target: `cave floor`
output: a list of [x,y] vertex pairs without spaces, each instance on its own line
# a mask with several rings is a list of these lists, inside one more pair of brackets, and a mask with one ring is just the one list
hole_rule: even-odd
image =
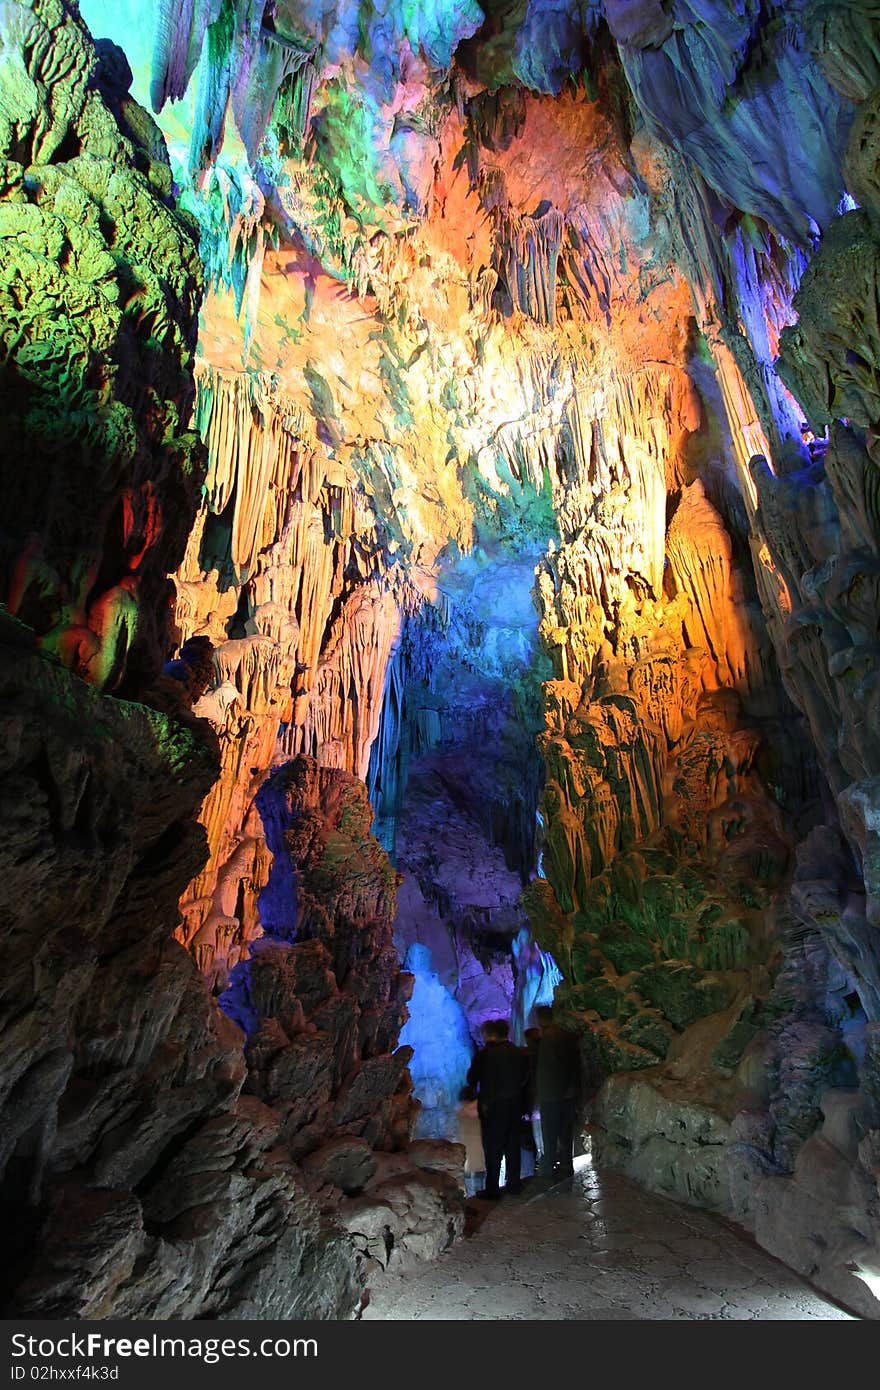
[[538,1178],[526,1184],[521,1198],[507,1197],[496,1203],[469,1201],[471,1235],[433,1263],[373,1282],[363,1320],[677,1320],[748,1319],[776,1320],[847,1319],[852,1317],[721,1219],[645,1191],[615,1172],[598,1172],[584,1162],[574,1178],[537,1191]]

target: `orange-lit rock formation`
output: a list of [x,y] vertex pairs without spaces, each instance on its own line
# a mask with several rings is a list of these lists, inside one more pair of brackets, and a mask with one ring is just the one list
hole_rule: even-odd
[[175,620],[181,644],[193,637],[208,639],[214,648],[214,679],[193,710],[213,723],[221,741],[222,771],[201,812],[209,837],[210,859],[184,901],[182,937],[209,978],[222,984],[259,929],[255,900],[266,881],[268,865],[253,800],[276,755],[321,751],[322,762],[364,775],[370,746],[378,724],[384,669],[399,617],[392,596],[381,582],[386,563],[376,536],[376,520],[357,497],[346,467],[330,461],[316,439],[313,420],[267,375],[235,375],[204,366],[198,377],[197,419],[210,453],[205,499],[178,576]]

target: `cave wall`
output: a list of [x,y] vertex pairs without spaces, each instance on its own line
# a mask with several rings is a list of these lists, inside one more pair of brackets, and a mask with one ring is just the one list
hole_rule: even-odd
[[190,423],[193,398],[192,369],[203,278],[194,228],[175,213],[169,197],[172,179],[161,135],[151,118],[128,95],[130,75],[120,50],[96,51],[73,12],[60,2],[41,6],[7,5],[4,11],[2,240],[3,410],[4,415],[2,600],[9,611],[37,633],[42,648],[100,689],[139,694],[157,677],[165,657],[165,624],[171,593],[168,575],[182,557],[202,479],[202,452]]
[[[776,273],[756,276],[731,240],[696,297],[726,408],[747,518],[754,582],[784,689],[801,716],[824,783],[805,818],[803,787],[784,794],[771,770],[772,798],[787,811],[791,868],[771,900],[781,952],[772,989],[735,1002],[722,1030],[705,1021],[671,1043],[666,1064],[648,1080],[614,1078],[601,1099],[603,1132],[597,1151],[654,1185],[732,1212],[754,1230],[762,1244],[871,1317],[876,1315],[877,1218],[875,1061],[876,1029],[875,983],[876,942],[870,929],[868,752],[862,731],[869,726],[876,605],[869,595],[874,543],[866,454],[873,436],[859,333],[851,332],[859,276],[871,278],[870,212],[827,197],[822,219],[821,174],[811,182],[811,204],[824,232],[807,267],[781,242],[772,250]],[[822,137],[836,133],[835,162],[860,200],[858,160],[865,157],[866,102],[875,84],[867,36],[874,19],[865,7],[813,7],[806,14],[802,42],[839,91],[857,105],[840,127],[825,118]],[[805,452],[791,447],[783,426],[786,385],[816,432],[831,424],[830,439]],[[751,280],[756,290],[776,282],[777,309],[762,328],[742,310]],[[717,190],[746,210],[749,206],[731,172],[708,174],[705,163],[696,161]],[[786,235],[786,218],[765,210],[774,235]],[[779,352],[777,379],[767,370],[766,345]],[[783,761],[790,774],[803,759],[791,745]]]
[[[174,588],[166,572],[186,565],[187,539],[201,536],[199,493],[234,487],[189,427],[196,391],[192,362],[203,279],[195,224],[176,205],[162,135],[127,92],[132,77],[120,48],[91,41],[74,4],[37,0],[12,8],[2,70],[4,179],[0,217],[3,293],[2,781],[8,821],[3,851],[2,1127],[3,1305],[12,1317],[345,1318],[355,1315],[369,1267],[431,1256],[461,1232],[461,1151],[447,1144],[409,1145],[415,1107],[405,1049],[396,1048],[409,982],[390,946],[396,876],[369,831],[370,811],[362,787],[334,770],[319,819],[333,841],[311,890],[311,930],[322,921],[336,975],[315,959],[322,946],[280,945],[253,963],[253,994],[264,1011],[257,1043],[246,1038],[252,1015],[219,1007],[190,952],[175,938],[181,894],[203,870],[212,846],[196,813],[217,784],[227,750],[197,706],[216,694],[211,641],[174,628]],[[330,515],[347,537],[338,495],[285,446],[265,466],[305,470],[304,492],[279,503],[287,554]],[[248,500],[242,485],[238,520],[231,563],[248,575],[247,545],[277,539],[262,496]],[[252,701],[255,721],[266,716],[273,690],[243,635],[222,653],[222,679],[264,682]],[[295,1065],[305,1051],[314,1065],[335,1058],[315,1100]],[[365,864],[363,898],[351,902],[350,862],[359,854]],[[328,821],[334,787],[350,858],[334,859],[343,838]],[[271,614],[272,556],[258,574]],[[217,378],[209,387],[225,402],[236,387]],[[199,399],[195,425],[211,410]],[[295,968],[304,953],[315,973]]]

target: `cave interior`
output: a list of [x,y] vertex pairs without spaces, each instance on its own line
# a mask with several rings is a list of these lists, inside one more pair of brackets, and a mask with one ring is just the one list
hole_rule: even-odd
[[602,1082],[587,1119],[593,1160],[661,1193],[721,1214],[858,1316],[880,1317],[880,3],[861,0],[0,0],[0,787],[0,1198],[7,1253],[0,1277],[5,1317],[158,1319],[356,1318],[371,1277],[434,1259],[465,1233],[458,1097],[484,1021],[509,1016],[516,1042],[548,999]]

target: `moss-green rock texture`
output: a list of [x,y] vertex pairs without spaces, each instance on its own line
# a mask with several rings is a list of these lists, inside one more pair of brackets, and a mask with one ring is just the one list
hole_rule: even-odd
[[137,695],[148,686],[165,656],[166,575],[178,563],[193,520],[201,476],[200,446],[189,429],[193,392],[192,366],[203,279],[193,232],[174,207],[165,147],[152,119],[126,93],[131,74],[120,50],[108,42],[95,46],[72,7],[57,0],[25,0],[4,8],[5,41],[0,76],[0,469],[4,503],[0,555],[0,597],[64,663],[102,689]]

